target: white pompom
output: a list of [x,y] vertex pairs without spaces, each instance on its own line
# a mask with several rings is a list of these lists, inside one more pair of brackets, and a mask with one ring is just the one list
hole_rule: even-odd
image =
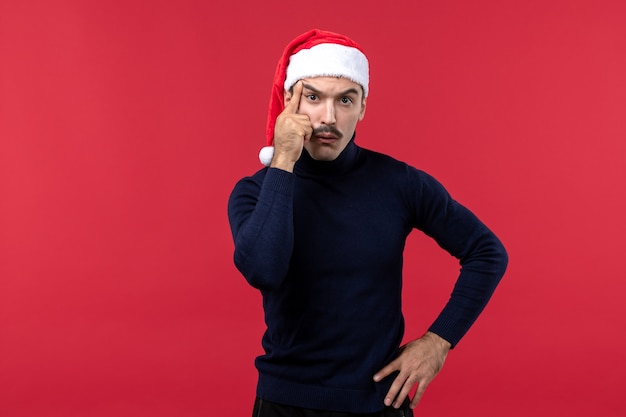
[[262,164],[266,166],[269,166],[272,160],[274,152],[274,147],[272,146],[267,146],[262,148],[259,154],[259,158]]

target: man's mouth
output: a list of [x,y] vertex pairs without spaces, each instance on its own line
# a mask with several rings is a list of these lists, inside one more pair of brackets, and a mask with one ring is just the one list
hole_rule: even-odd
[[311,136],[323,142],[331,142],[342,138],[342,133],[332,126],[321,126],[314,129]]
[[325,133],[323,134],[319,134],[315,135],[316,138],[324,140],[333,140],[338,139],[337,136],[332,134]]

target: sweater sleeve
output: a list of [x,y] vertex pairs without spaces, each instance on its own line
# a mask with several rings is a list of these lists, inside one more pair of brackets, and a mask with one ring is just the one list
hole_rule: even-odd
[[488,229],[472,212],[454,200],[439,182],[425,173],[416,170],[418,181],[417,222],[417,227],[437,242],[441,247],[459,260],[461,267],[460,273],[448,302],[429,329],[451,343],[453,348],[466,333],[484,309],[505,272],[508,261],[508,255],[503,245],[493,232]]
[[237,183],[229,199],[228,206],[228,215],[235,246],[234,255],[234,264],[252,286],[259,289],[270,290],[279,287],[287,274],[293,247],[293,192],[295,178],[294,174],[276,168],[268,168],[264,175],[244,178]]

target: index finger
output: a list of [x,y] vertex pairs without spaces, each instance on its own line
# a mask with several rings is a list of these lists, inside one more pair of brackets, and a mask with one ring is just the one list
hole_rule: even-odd
[[298,110],[303,88],[302,81],[298,81],[293,88],[293,92],[284,110],[286,113],[290,113],[295,114]]
[[398,365],[397,357],[396,359],[392,361],[386,365],[373,376],[373,378],[375,382],[379,382],[383,379],[390,375],[394,372],[400,370],[400,367]]

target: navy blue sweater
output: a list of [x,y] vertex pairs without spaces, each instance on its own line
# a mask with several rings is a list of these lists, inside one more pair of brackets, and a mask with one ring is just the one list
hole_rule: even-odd
[[256,395],[269,401],[309,408],[360,413],[376,412],[384,408],[383,401],[393,377],[374,383],[372,376],[397,355],[404,331],[401,298],[403,254],[407,235],[416,228],[435,239],[441,247],[460,260],[461,272],[449,301],[429,330],[455,345],[467,331],[488,302],[506,268],[507,254],[497,237],[468,210],[452,199],[440,183],[427,174],[387,156],[360,148],[352,140],[342,154],[333,162],[315,161],[304,151],[293,173],[271,168],[265,168],[239,181],[231,194],[228,210],[235,247],[234,260],[237,267],[251,285],[261,290],[267,328],[262,341],[265,353],[256,360],[259,377]]

